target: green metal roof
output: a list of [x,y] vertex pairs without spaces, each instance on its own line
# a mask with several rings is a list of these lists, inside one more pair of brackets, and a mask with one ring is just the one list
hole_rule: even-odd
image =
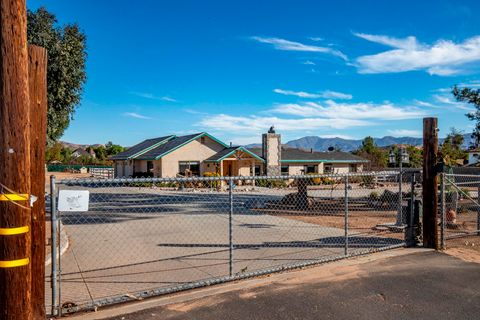
[[205,160],[207,162],[221,162],[221,161],[235,153],[235,152],[240,151],[244,152],[248,154],[259,161],[264,162],[265,162],[265,160],[249,150],[244,147],[230,147],[221,151],[216,154]]

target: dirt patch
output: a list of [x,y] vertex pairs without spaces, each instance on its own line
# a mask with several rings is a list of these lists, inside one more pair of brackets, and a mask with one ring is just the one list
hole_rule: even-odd
[[480,236],[471,236],[465,237],[455,239],[451,239],[447,240],[446,245],[446,253],[466,261],[480,263]]
[[[404,239],[404,232],[394,232],[385,228],[378,227],[383,224],[395,223],[396,219],[396,212],[387,212],[363,211],[361,212],[355,212],[349,213],[348,220],[349,231],[356,234],[374,234],[380,236],[386,236],[398,239]],[[284,218],[302,221],[303,222],[320,225],[325,227],[329,227],[343,229],[345,225],[345,218],[343,214],[341,215],[280,215]]]
[[88,173],[80,173],[60,172],[46,172],[46,192],[49,192],[50,188],[50,176],[55,176],[57,181],[68,179],[73,179],[88,178],[92,176]]

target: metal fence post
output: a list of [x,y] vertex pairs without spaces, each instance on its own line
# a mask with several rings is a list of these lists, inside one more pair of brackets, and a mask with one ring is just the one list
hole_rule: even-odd
[[416,245],[415,236],[415,232],[417,227],[416,223],[415,210],[415,185],[416,181],[415,172],[412,172],[411,177],[411,185],[409,205],[410,210],[407,216],[408,217],[407,221],[407,226],[405,234],[405,242],[407,247],[414,246]]
[[411,219],[411,224],[413,227],[414,222],[415,204],[416,197],[415,190],[416,179],[415,172],[412,172],[411,181],[411,205],[410,212],[411,216],[410,221]]
[[229,181],[229,202],[230,206],[229,215],[229,275],[232,276],[233,274],[233,221],[233,215],[234,211],[233,198],[233,180],[230,176]]
[[348,245],[349,247],[348,238],[348,195],[349,197],[348,190],[349,185],[348,180],[348,175],[345,175],[345,196],[344,194],[345,200],[345,219],[344,223],[345,239],[344,256],[348,256]]
[[445,184],[445,173],[441,173],[440,175],[441,179],[441,193],[440,198],[441,204],[440,208],[441,212],[441,231],[440,229],[441,235],[441,249],[445,249],[446,245],[445,240],[445,225],[446,205]]
[[398,187],[399,192],[398,197],[398,208],[396,225],[398,226],[402,226],[403,224],[403,200],[402,187],[403,179],[402,172],[402,168],[400,165],[400,170],[398,178],[399,184],[399,189]]
[[58,273],[57,266],[57,257],[58,241],[57,236],[58,232],[57,223],[56,193],[56,181],[55,176],[52,175],[50,178],[50,203],[51,241],[51,287],[52,291],[51,292],[52,298],[51,314],[55,316],[58,311],[57,296],[57,277]]
[[[480,236],[480,207],[477,206],[477,235]],[[480,203],[480,183],[477,187],[477,203]]]

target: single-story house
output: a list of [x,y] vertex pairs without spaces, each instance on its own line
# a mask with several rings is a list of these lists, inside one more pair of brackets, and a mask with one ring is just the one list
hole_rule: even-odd
[[470,166],[476,165],[479,161],[480,157],[480,150],[475,148],[471,148],[473,149],[469,149],[467,153],[468,153],[468,160],[467,164]]
[[81,148],[78,148],[74,150],[71,155],[72,158],[76,159],[82,156],[92,157],[91,156],[91,154],[87,151],[86,150]]
[[272,127],[268,133],[262,134],[262,148],[248,148],[241,146],[232,146],[225,143],[205,132],[183,136],[172,135],[145,140],[121,153],[108,158],[114,162],[115,177],[165,177],[188,176],[202,176],[208,173],[223,176],[293,175],[313,173],[335,173],[358,172],[363,171],[363,165],[367,160],[349,153],[337,151],[323,152],[310,151],[282,146],[280,134],[276,134]]

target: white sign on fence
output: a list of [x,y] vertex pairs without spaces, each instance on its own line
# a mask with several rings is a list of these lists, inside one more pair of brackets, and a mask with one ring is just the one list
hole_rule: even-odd
[[58,210],[64,212],[83,212],[88,211],[89,205],[89,190],[60,190],[58,200]]

